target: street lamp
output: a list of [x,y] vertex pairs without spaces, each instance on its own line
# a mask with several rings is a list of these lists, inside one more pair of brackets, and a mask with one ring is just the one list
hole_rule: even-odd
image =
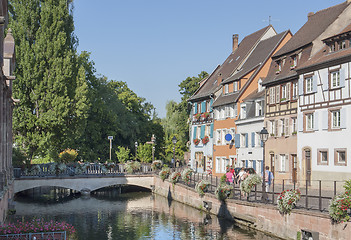
[[135,145],[135,160],[137,160],[137,153],[138,143],[136,140]]
[[177,138],[175,136],[172,138],[173,148],[173,169],[175,166],[175,145],[177,142]]
[[260,138],[263,143],[263,175],[262,188],[263,194],[262,192],[262,197],[261,201],[264,202],[266,202],[268,198],[267,192],[266,192],[265,175],[265,142],[267,141],[268,137],[268,132],[264,126],[263,128],[260,132]]
[[152,146],[152,161],[156,160],[154,158],[155,148],[156,138],[154,134],[153,133],[151,138]]

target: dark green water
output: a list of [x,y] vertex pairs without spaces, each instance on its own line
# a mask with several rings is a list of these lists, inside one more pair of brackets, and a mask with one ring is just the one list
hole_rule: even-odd
[[125,240],[144,239],[157,239],[161,240],[174,239],[271,239],[275,239],[261,233],[241,228],[228,221],[212,216],[206,216],[205,213],[180,203],[174,201],[170,202],[165,198],[147,192],[119,193],[110,189],[93,194],[89,197],[64,194],[65,196],[58,194],[54,194],[52,189],[50,193],[37,192],[33,194],[16,197],[16,215],[10,216],[9,221],[25,220],[29,221],[33,218],[42,218],[46,220],[51,220],[64,221],[73,225],[77,231],[75,236],[70,239],[89,240],[104,240],[121,239]]

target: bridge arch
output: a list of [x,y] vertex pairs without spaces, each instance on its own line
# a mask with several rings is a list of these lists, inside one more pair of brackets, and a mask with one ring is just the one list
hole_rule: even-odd
[[14,184],[14,193],[17,193],[26,190],[38,187],[51,186],[56,187],[60,187],[74,190],[80,192],[89,191],[93,191],[105,187],[115,185],[133,185],[151,189],[154,184],[154,177],[149,175],[142,175],[138,176],[125,176],[103,177],[96,177],[80,178],[76,177],[66,178],[29,178],[15,179]]

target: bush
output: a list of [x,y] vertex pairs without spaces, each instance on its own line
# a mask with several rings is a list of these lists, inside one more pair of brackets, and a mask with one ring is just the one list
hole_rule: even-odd
[[280,193],[277,200],[277,205],[280,213],[285,214],[290,214],[293,207],[294,208],[295,207],[298,200],[300,199],[301,193],[299,189],[295,190],[286,190]]
[[72,162],[77,158],[78,154],[78,152],[76,150],[72,149],[67,149],[65,150],[60,153],[59,154],[59,161],[62,163],[68,163]]
[[222,201],[223,201],[227,198],[228,198],[233,188],[233,186],[225,184],[220,184],[217,188],[215,192],[215,194],[217,198],[218,199]]
[[333,222],[337,223],[349,221],[350,217],[347,212],[347,209],[351,208],[351,196],[345,192],[345,193],[337,195],[331,200],[329,207],[329,214],[333,221]]
[[220,184],[222,184],[226,183],[226,174],[222,175],[222,177],[220,179]]
[[248,194],[250,193],[253,187],[254,186],[258,184],[262,183],[262,178],[257,174],[252,174],[245,178],[245,180],[241,182],[240,187],[241,191],[242,191]]
[[125,163],[129,158],[130,153],[130,149],[129,148],[125,148],[121,146],[118,146],[118,151],[115,151],[115,153],[119,162],[121,163]]
[[137,171],[140,170],[141,164],[140,162],[136,161],[130,161],[126,162],[124,166],[125,166],[125,168],[128,173],[132,173]]
[[197,191],[200,196],[202,196],[206,193],[204,192],[207,192],[210,185],[210,182],[209,182],[205,180],[201,180],[198,182],[197,183],[195,187],[196,192]]

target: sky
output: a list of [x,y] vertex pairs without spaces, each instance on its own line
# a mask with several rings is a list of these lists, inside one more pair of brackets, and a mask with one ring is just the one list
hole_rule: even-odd
[[229,56],[232,50],[232,34],[239,34],[239,43],[246,36],[268,25],[270,17],[270,22],[278,33],[289,29],[294,35],[307,20],[307,14],[342,3],[342,0],[254,0],[248,1],[228,0],[83,0],[74,0],[73,14],[75,23],[75,35],[79,38],[78,52],[86,51],[91,53],[91,60],[94,61],[97,74],[106,76],[109,80],[124,81],[140,97],[144,98],[155,106],[158,116],[163,119],[166,115],[166,103],[171,100],[179,102],[181,98],[178,85],[188,77],[197,76],[202,70],[210,73]]

